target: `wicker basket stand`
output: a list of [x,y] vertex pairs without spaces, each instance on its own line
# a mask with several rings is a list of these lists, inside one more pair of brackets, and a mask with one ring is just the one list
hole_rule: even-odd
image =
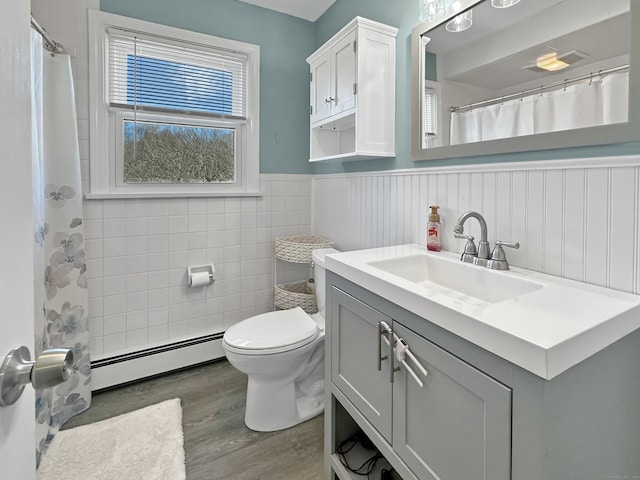
[[[274,239],[274,257],[287,262],[298,263],[311,263],[313,250],[321,248],[329,248],[334,246],[334,242],[322,237],[316,236],[294,236],[290,237],[280,237]],[[290,309],[300,306],[307,314],[315,313],[318,311],[315,292],[309,290],[306,281],[276,284],[274,288],[274,304],[281,309]],[[275,275],[277,277],[277,271]]]

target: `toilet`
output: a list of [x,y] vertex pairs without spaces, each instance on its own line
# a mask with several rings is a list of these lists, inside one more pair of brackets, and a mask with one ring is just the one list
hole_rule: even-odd
[[338,252],[331,248],[313,250],[314,276],[318,313],[310,315],[299,307],[262,314],[244,320],[227,329],[223,338],[222,346],[228,360],[234,367],[248,376],[245,418],[246,427],[256,431],[274,431],[289,428],[315,416],[324,410],[324,354],[325,272],[324,263],[325,255]]

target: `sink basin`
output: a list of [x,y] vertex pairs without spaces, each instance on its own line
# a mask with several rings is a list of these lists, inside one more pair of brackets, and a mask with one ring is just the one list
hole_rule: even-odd
[[368,265],[422,286],[429,290],[443,292],[443,288],[453,294],[458,293],[489,304],[499,302],[543,288],[543,284],[520,278],[512,273],[494,271],[487,268],[468,264],[449,258],[432,255],[416,254],[368,262]]

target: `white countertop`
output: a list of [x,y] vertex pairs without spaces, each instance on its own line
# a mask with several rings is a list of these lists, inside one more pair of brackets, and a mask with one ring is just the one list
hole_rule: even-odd
[[489,271],[488,283],[519,279],[538,284],[535,290],[490,303],[426,282],[415,282],[370,265],[370,262],[415,255],[432,255],[446,261],[461,263],[455,268],[488,269],[460,262],[458,254],[447,252],[431,252],[421,245],[396,246],[332,254],[326,257],[325,264],[327,269],[473,343],[545,379],[549,380],[640,327],[640,296],[513,267],[507,272]]

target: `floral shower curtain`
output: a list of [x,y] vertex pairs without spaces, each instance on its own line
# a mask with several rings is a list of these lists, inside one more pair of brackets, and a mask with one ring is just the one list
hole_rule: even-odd
[[52,388],[36,392],[36,450],[38,464],[49,442],[67,420],[89,407],[91,398],[87,290],[80,167],[73,81],[69,56],[62,54],[53,55],[44,51],[40,35],[32,31],[32,118],[34,215],[35,229],[35,355],[48,348],[71,347],[75,356],[75,373],[64,383]]

